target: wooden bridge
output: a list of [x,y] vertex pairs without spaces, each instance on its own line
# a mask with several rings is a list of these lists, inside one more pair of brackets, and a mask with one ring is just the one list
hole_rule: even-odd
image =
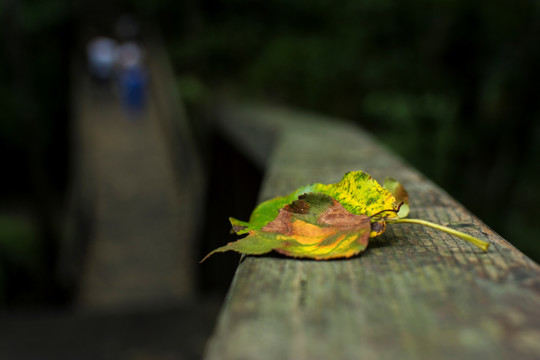
[[79,290],[76,303],[83,308],[122,308],[175,303],[193,298],[195,289],[195,275],[198,254],[194,252],[194,242],[200,223],[203,183],[202,168],[180,103],[175,98],[174,76],[157,39],[149,42],[147,65],[150,75],[147,103],[142,115],[134,117],[123,109],[114,93],[114,89],[96,89],[82,71],[76,78],[74,126],[73,138],[76,145],[75,163],[77,196],[74,206],[85,207],[91,219],[90,233],[80,271]]
[[[240,262],[210,338],[209,333],[218,308],[197,290],[197,273],[216,258],[199,265],[201,244],[197,244],[206,178],[199,151],[195,145],[162,45],[148,50],[151,79],[151,96],[144,116],[134,121],[125,118],[116,101],[94,97],[88,82],[77,75],[74,96],[75,185],[73,190],[71,240],[65,246],[62,266],[65,284],[77,284],[74,316],[34,319],[0,336],[7,340],[30,334],[31,340],[0,344],[5,354],[21,353],[23,358],[133,359],[137,358],[278,359],[540,359],[540,267],[489,228],[455,200],[357,126],[341,120],[270,106],[225,102],[211,110],[214,130],[265,172],[259,201],[288,193],[302,185],[315,182],[337,182],[346,171],[362,169],[380,180],[390,175],[403,183],[411,195],[411,216],[445,224],[492,243],[486,254],[453,236],[414,225],[393,225],[381,236],[372,240],[368,249],[359,256],[347,260],[315,261],[269,256],[248,256]],[[244,175],[232,172],[224,175],[241,184]],[[68,344],[90,348],[83,355]],[[61,336],[35,329],[56,328]],[[222,245],[229,239],[214,239]]]

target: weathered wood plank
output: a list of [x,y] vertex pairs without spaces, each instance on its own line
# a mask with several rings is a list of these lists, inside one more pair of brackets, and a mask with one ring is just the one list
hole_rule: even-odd
[[389,175],[401,180],[411,195],[411,216],[458,227],[463,231],[488,241],[492,244],[487,254],[452,236],[413,225],[391,225],[383,236],[373,239],[367,251],[359,256],[348,260],[326,261],[297,260],[274,256],[246,257],[239,266],[213,336],[207,347],[206,359],[445,359],[510,358],[531,359],[540,358],[540,267],[518,251],[435,185],[377,144],[370,136],[353,126],[332,120],[306,120],[305,115],[268,108],[222,109],[223,120],[240,132],[244,123],[259,123],[278,132],[260,200],[284,194],[305,183],[338,181],[345,171],[362,169],[380,180]]

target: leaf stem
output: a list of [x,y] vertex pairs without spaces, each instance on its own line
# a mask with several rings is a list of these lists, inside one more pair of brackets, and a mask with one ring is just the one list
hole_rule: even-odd
[[427,221],[426,220],[401,218],[402,219],[389,220],[387,224],[400,223],[410,223],[424,225],[456,236],[475,245],[484,251],[487,251],[490,244],[486,242],[472,236],[453,229],[448,227]]
[[398,208],[396,209],[392,209],[382,210],[374,214],[369,217],[371,219],[381,214],[381,213],[388,212],[393,212],[397,214],[401,208],[404,203],[405,202],[401,202],[398,206]]

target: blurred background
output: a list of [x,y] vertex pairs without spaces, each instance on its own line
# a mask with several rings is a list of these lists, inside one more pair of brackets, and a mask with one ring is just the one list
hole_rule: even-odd
[[[264,169],[257,168],[213,130],[207,112],[216,95],[269,102],[352,120],[426,175],[533,260],[540,261],[539,225],[536,207],[540,202],[540,127],[539,123],[540,69],[540,6],[537,1],[444,1],[348,0],[339,1],[276,0],[260,1],[238,0],[144,0],[120,1],[4,0],[0,5],[0,151],[2,163],[0,197],[0,311],[14,330],[6,338],[14,352],[26,347],[21,338],[32,324],[35,338],[45,336],[35,347],[57,359],[61,342],[53,347],[45,334],[50,326],[83,338],[87,331],[110,329],[109,335],[156,323],[175,328],[175,319],[185,327],[156,333],[167,345],[156,341],[140,351],[131,352],[124,358],[196,358],[213,326],[214,319],[234,271],[237,257],[225,255],[212,265],[195,265],[205,252],[228,237],[227,216],[247,218],[257,198],[257,192]],[[175,274],[168,283],[154,288],[172,288],[175,279],[183,279],[186,291],[166,290],[161,298],[145,298],[129,308],[147,309],[118,316],[117,308],[125,306],[121,289],[104,300],[91,294],[101,291],[99,263],[113,264],[125,254],[121,245],[97,251],[92,242],[101,236],[95,225],[111,204],[92,200],[92,194],[106,197],[101,180],[105,173],[115,181],[137,166],[139,171],[165,175],[140,184],[141,188],[170,186],[178,202],[183,195],[173,184],[191,174],[195,163],[200,165],[200,178],[190,180],[199,185],[201,209],[196,217],[197,227],[188,229],[194,238],[178,261],[190,264],[188,272],[164,265],[161,271]],[[94,92],[85,89],[92,86],[85,63],[87,43],[95,36],[107,36],[118,42],[136,40],[144,50],[151,91],[141,119],[127,119],[115,108],[122,98],[117,89]],[[139,161],[124,168],[113,163],[102,167],[94,186],[97,192],[80,196],[86,174],[81,168],[85,138],[94,145],[125,146],[113,154],[132,154],[131,160],[117,157],[122,164],[131,164],[134,155]],[[177,113],[192,131],[175,140],[162,140],[151,119],[165,116],[161,103],[177,101],[182,107]],[[160,220],[182,216],[183,209],[163,199],[168,213],[164,215],[151,197],[170,198],[166,193],[144,193]],[[155,223],[157,236],[163,239],[187,232],[172,220],[168,223]],[[158,76],[152,69],[154,53],[163,51],[173,72]],[[147,171],[142,168],[146,154],[150,165],[167,153],[171,169],[178,162],[192,166],[168,171],[167,165]],[[140,340],[136,335],[105,345],[104,352],[119,353]],[[132,34],[118,34],[118,19],[128,12],[138,25]],[[99,120],[80,120],[94,111],[96,119],[115,118],[100,126],[103,134],[85,127]],[[149,316],[147,303],[161,299],[181,306],[159,306],[161,312]],[[197,334],[193,349],[182,350],[188,324]],[[92,315],[70,323],[71,311],[90,308]],[[156,91],[165,82],[172,82],[180,91]],[[114,227],[117,237],[128,236],[134,222],[121,231]],[[227,197],[231,194],[242,194],[234,204]],[[143,240],[132,246],[147,251]],[[169,252],[182,251],[184,245],[172,246]],[[31,325],[18,327],[22,317]],[[166,148],[163,142],[184,144]],[[163,186],[159,181],[169,175],[171,179]],[[134,144],[145,144],[139,154]],[[126,183],[138,192],[134,180]],[[154,349],[171,349],[160,355]],[[169,341],[163,333],[176,334]],[[97,152],[92,156],[109,158]]]

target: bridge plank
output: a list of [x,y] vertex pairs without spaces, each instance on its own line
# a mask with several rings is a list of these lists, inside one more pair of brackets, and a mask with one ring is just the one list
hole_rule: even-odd
[[389,174],[404,184],[411,197],[411,216],[457,227],[462,231],[488,241],[492,244],[487,254],[452,236],[415,225],[403,224],[389,226],[385,234],[372,240],[366,252],[352,259],[331,261],[296,260],[277,256],[247,257],[240,263],[206,352],[206,359],[396,359],[445,359],[510,358],[531,359],[540,357],[540,268],[434,184],[381,146],[368,134],[350,124],[269,107],[222,107],[220,124],[232,130],[238,140],[251,133],[241,133],[245,123],[275,132],[273,153],[269,160],[260,200],[282,195],[305,183],[338,181],[345,171],[362,169],[380,180]]

